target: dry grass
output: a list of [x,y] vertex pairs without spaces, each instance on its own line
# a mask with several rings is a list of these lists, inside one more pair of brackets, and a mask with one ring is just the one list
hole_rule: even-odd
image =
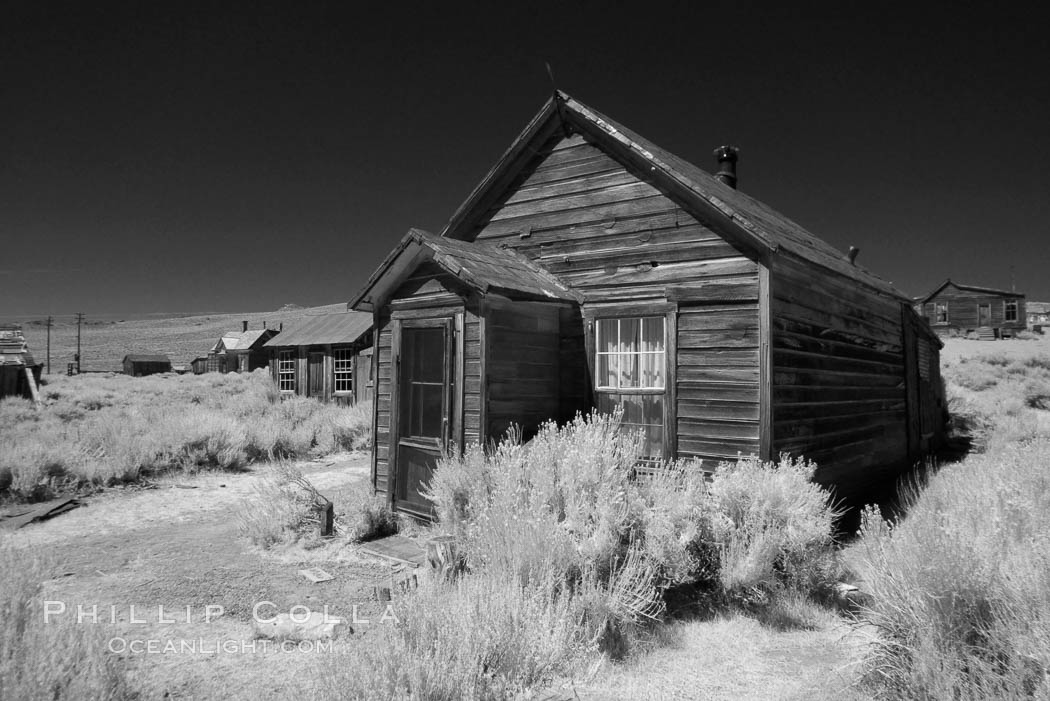
[[5,428],[0,440],[0,498],[23,500],[43,499],[63,490],[130,482],[169,471],[195,472],[204,469],[239,469],[255,461],[323,455],[342,450],[360,450],[370,445],[371,404],[343,408],[298,397],[282,401],[265,370],[247,374],[163,375],[137,379],[121,375],[85,375],[55,378],[42,389],[45,404],[38,409],[25,399],[0,400],[0,424]]
[[[956,411],[962,406],[968,425],[976,431],[980,453],[942,469],[910,497],[912,504],[905,520],[894,527],[867,513],[861,539],[848,553],[874,600],[865,616],[881,633],[866,667],[874,692],[889,698],[1046,698],[1050,690],[1050,514],[1050,430],[1042,404],[1050,374],[1050,356],[1044,343],[1024,341],[1011,346],[984,344],[978,357],[957,356],[944,371]],[[1000,347],[1013,352],[999,356],[990,352]]]
[[67,619],[45,620],[42,597],[42,583],[53,574],[53,568],[39,555],[30,550],[13,548],[0,541],[0,620],[3,624],[0,628],[0,698],[24,701],[49,701],[89,699],[123,699],[131,697],[119,658],[107,652],[105,639],[98,627],[78,625]]

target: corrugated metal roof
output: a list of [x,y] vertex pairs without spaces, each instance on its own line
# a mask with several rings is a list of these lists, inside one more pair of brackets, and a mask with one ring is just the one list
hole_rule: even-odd
[[373,319],[371,313],[353,312],[337,313],[303,317],[294,322],[286,323],[283,330],[263,345],[265,347],[277,347],[352,343],[357,341],[371,329]]

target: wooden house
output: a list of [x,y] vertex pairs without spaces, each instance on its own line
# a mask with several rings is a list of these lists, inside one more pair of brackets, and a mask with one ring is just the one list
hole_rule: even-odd
[[1026,302],[1025,305],[1027,321],[1027,329],[1041,333],[1050,325],[1050,303],[1042,302]]
[[123,370],[124,374],[136,377],[144,376],[172,371],[172,365],[168,356],[157,354],[128,354],[122,359]]
[[248,321],[242,321],[242,331],[225,333],[210,350],[205,365],[207,371],[218,372],[249,372],[259,368],[267,368],[269,361],[269,351],[264,348],[265,344],[279,333],[278,329],[265,329],[248,330]]
[[549,100],[452,217],[440,236],[412,229],[378,267],[349,307],[374,314],[376,390],[372,484],[400,511],[426,517],[430,506],[418,493],[437,457],[454,445],[499,440],[513,422],[529,436],[544,419],[567,420],[580,410],[623,408],[624,426],[644,432],[646,453],[653,461],[694,456],[709,470],[742,454],[769,459],[788,452],[818,462],[817,481],[835,487],[842,498],[862,500],[872,485],[901,474],[937,442],[943,428],[944,402],[939,375],[939,340],[913,310],[909,298],[791,220],[736,189],[736,149],[716,149],[720,170],[714,176],[666,151],[569,96],[559,93]]
[[372,400],[374,383],[372,372],[372,314],[357,312],[345,312],[304,317],[299,322],[290,324],[278,335],[263,345],[270,357],[270,366],[274,381],[283,394],[308,396],[347,405]]
[[927,319],[934,331],[941,335],[977,333],[984,339],[1007,338],[1026,328],[1025,295],[1017,292],[960,284],[947,279],[927,295],[916,300],[916,307],[919,313]]
[[193,374],[198,375],[207,372],[208,356],[198,356],[189,363]]
[[0,325],[0,399],[7,397],[21,397],[39,402],[39,385],[43,365],[35,361],[29,350],[20,325],[14,324]]

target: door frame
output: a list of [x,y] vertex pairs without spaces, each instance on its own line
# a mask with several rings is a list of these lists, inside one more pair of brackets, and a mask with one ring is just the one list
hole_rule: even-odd
[[[991,303],[978,303],[978,317],[977,324],[979,328],[992,325],[992,307]],[[986,310],[986,314],[982,323],[982,310]]]
[[[458,331],[462,326],[462,312],[442,313],[431,316],[393,319],[392,339],[393,361],[391,391],[392,407],[390,425],[390,446],[388,468],[388,499],[392,509],[407,513],[417,518],[429,519],[433,517],[432,513],[420,511],[409,502],[399,501],[396,496],[401,486],[400,446],[404,445],[417,450],[434,451],[436,457],[446,454],[459,429],[460,421],[455,414],[455,409],[461,406],[462,374],[459,367],[462,356],[461,335]],[[404,329],[441,328],[445,330],[444,346],[443,389],[442,401],[444,417],[441,429],[441,437],[434,443],[423,440],[402,437],[402,346]]]

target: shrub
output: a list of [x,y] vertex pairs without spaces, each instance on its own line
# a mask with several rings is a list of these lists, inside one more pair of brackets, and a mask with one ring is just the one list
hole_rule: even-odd
[[319,527],[319,510],[327,501],[293,464],[281,460],[270,467],[270,474],[255,486],[253,495],[241,501],[234,510],[240,533],[258,547],[267,549],[279,544],[295,543]]
[[869,664],[870,678],[890,694],[919,698],[1027,698],[1050,691],[1046,674],[1050,666],[1050,522],[1044,517],[1050,510],[1050,477],[1044,468],[1050,458],[1050,439],[1044,437],[1028,443],[1008,446],[993,454],[976,455],[933,476],[920,495],[915,493],[907,519],[892,529],[871,512],[865,517],[860,541],[848,551],[873,599],[866,616],[881,634]]
[[22,398],[0,400],[0,495],[24,500],[48,498],[61,489],[126,482],[170,470],[239,469],[254,461],[322,455],[339,450],[362,450],[371,445],[371,404],[344,408],[297,396],[283,402],[267,372],[217,374],[131,378],[123,375],[56,377],[40,410]]
[[833,584],[834,568],[829,572],[829,557],[833,544],[834,521],[842,514],[829,504],[828,493],[812,481],[815,464],[783,456],[778,463],[767,463],[751,458],[722,463],[714,476],[710,489],[713,516],[712,531],[719,548],[719,579],[723,590],[732,596],[740,596],[757,589],[766,594],[774,594],[783,588],[809,593],[818,593]]
[[395,602],[396,625],[383,624],[374,642],[362,648],[359,662],[350,669],[344,664],[331,663],[323,679],[323,697],[335,699],[426,699],[431,701],[467,699],[509,698],[556,675],[570,673],[594,648],[580,624],[583,614],[580,598],[575,597],[553,580],[523,581],[485,573],[464,577],[450,584],[436,579],[424,579],[417,590]]
[[351,542],[361,542],[373,540],[395,534],[399,531],[400,525],[397,516],[391,509],[386,499],[372,494],[371,485],[360,485],[357,490],[351,497],[348,507],[340,515],[340,527],[346,531]]
[[42,582],[51,575],[52,567],[38,555],[0,543],[0,620],[4,621],[0,629],[0,699],[52,701],[66,699],[123,699],[131,697],[119,658],[108,653],[102,631],[95,626],[77,626],[66,616],[45,623],[42,601]]

